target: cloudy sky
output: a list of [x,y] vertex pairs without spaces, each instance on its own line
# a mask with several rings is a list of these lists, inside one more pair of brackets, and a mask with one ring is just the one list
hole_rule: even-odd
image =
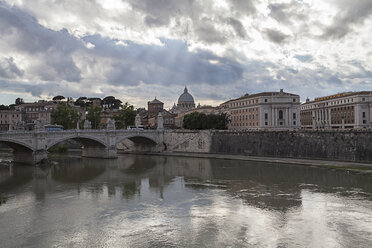
[[104,96],[111,95],[140,107],[156,96],[170,108],[187,85],[197,103],[214,105],[243,94],[265,91],[277,91],[282,87],[285,91],[300,94],[301,100],[346,91],[372,90],[372,0],[366,0],[204,0],[12,0],[0,0],[0,104],[11,104],[16,97],[22,97],[27,101],[49,98],[59,94],[76,98],[80,96]]

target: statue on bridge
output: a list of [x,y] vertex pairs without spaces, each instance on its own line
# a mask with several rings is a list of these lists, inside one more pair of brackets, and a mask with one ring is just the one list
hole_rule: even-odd
[[138,128],[141,124],[141,118],[139,114],[137,113],[136,117],[135,118],[135,125],[137,129],[138,129]]
[[115,130],[115,120],[111,119],[108,119],[107,124],[107,128],[106,126],[107,130]]
[[25,129],[25,122],[23,121],[17,121],[16,124],[15,130],[20,131],[24,131]]
[[85,120],[84,123],[84,129],[92,129],[92,126],[90,121],[89,120]]
[[39,119],[38,119],[34,121],[34,127],[35,131],[40,131],[45,130],[44,126],[41,120]]
[[157,129],[158,129],[162,130],[164,127],[163,123],[164,123],[162,114],[160,111],[157,117]]

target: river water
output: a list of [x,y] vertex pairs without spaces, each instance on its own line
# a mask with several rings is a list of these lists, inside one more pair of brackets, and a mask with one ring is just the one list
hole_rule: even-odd
[[133,155],[121,155],[115,160],[81,158],[79,153],[51,156],[55,164],[47,168],[16,165],[8,166],[11,154],[2,152],[0,166],[0,247],[317,247],[372,247],[372,177],[312,167],[230,160]]

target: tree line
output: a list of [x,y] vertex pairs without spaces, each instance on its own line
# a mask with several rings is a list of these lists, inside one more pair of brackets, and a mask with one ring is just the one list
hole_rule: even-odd
[[206,114],[197,112],[193,112],[184,116],[183,123],[183,128],[187,129],[198,130],[209,129],[213,129],[224,130],[228,128],[229,119],[227,114],[226,113],[216,114]]

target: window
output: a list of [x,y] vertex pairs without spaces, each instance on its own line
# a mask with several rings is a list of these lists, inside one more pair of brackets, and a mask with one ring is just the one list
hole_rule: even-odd
[[283,122],[280,122],[280,125],[283,125]]
[[363,120],[363,124],[366,124],[366,120]]
[[283,111],[281,110],[279,110],[279,119],[283,119]]
[[293,102],[296,102],[296,100],[297,99],[293,98]]
[[293,119],[296,119],[296,113],[293,113]]
[[296,121],[293,121],[293,125],[296,125]]
[[268,124],[268,122],[265,122],[266,127]]
[[362,101],[365,101],[365,98],[363,96]]
[[265,119],[268,119],[268,113],[265,113]]
[[363,119],[364,118],[366,118],[366,113],[364,111],[362,114]]
[[268,100],[266,99],[264,99],[264,102],[268,102]]

